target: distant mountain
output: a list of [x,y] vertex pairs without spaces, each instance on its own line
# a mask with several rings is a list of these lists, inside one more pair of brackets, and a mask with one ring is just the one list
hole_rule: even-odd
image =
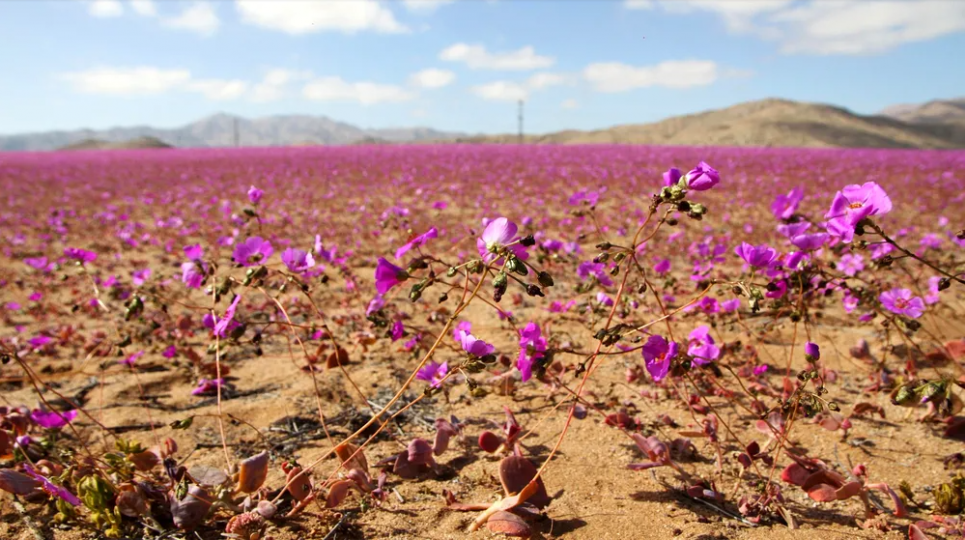
[[960,123],[965,122],[965,97],[947,100],[935,100],[922,104],[905,104],[892,106],[880,111],[881,115],[890,117],[907,122],[918,123]]
[[161,149],[172,148],[172,146],[152,137],[139,137],[139,138],[118,142],[111,142],[95,139],[86,139],[57,149],[59,150],[89,150],[112,149]]
[[59,149],[87,141],[101,141],[105,143],[119,143],[147,137],[171,146],[182,147],[214,147],[235,146],[235,122],[237,121],[239,144],[243,146],[334,145],[352,144],[369,139],[390,142],[417,142],[429,140],[446,140],[466,135],[459,133],[448,133],[423,127],[409,128],[365,129],[322,116],[288,115],[250,119],[219,113],[179,128],[161,129],[148,126],[121,127],[102,130],[90,130],[60,131],[0,136],[0,151],[35,151]]
[[[525,137],[525,143],[570,144],[596,144],[607,143],[630,144],[722,146],[795,147],[912,148],[948,149],[965,147],[965,130],[957,125],[910,123],[886,116],[864,116],[839,107],[780,99],[764,99],[740,104],[722,109],[669,118],[655,123],[617,126],[606,129],[590,131],[571,130]],[[518,139],[515,134],[458,138],[455,142],[515,143]]]

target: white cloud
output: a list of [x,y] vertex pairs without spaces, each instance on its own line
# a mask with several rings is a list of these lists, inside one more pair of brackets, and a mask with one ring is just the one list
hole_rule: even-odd
[[385,102],[398,102],[407,101],[415,98],[416,94],[399,86],[366,82],[358,82],[352,83],[345,81],[339,77],[324,77],[308,83],[303,89],[303,96],[308,99],[320,101],[353,101],[363,105],[370,105]]
[[655,0],[648,2],[641,0],[625,0],[625,8],[636,9],[658,6],[666,12],[683,15],[699,12],[711,13],[720,17],[731,33],[755,35],[762,39],[777,42],[783,54],[843,55],[860,55],[882,53],[907,43],[924,41],[951,34],[965,31],[965,2],[953,0],[851,0],[826,1],[762,0]]
[[383,33],[399,33],[408,32],[407,28],[396,20],[392,12],[375,0],[327,0],[323,2],[303,0],[236,0],[235,5],[243,21],[250,24],[295,35],[327,31],[339,31],[350,34],[362,31],[373,31]]
[[471,45],[463,43],[457,43],[445,49],[440,53],[439,58],[444,61],[463,62],[471,69],[506,70],[524,71],[551,67],[555,62],[555,58],[537,55],[533,47],[527,46],[514,51],[495,53],[490,53],[481,45]]
[[204,80],[191,81],[187,84],[186,88],[191,91],[199,92],[209,99],[214,101],[229,100],[237,98],[244,94],[248,86],[245,81],[235,80],[208,79]]
[[454,72],[438,69],[430,68],[422,70],[411,75],[409,79],[409,84],[421,88],[431,89],[444,87],[452,83],[456,78]]
[[289,84],[296,81],[311,79],[311,71],[298,71],[276,68],[268,71],[262,81],[254,87],[250,97],[252,101],[259,102],[264,102],[275,101],[283,98],[287,92]]
[[526,100],[533,91],[541,90],[550,86],[563,84],[567,81],[567,77],[556,73],[541,72],[533,75],[523,82],[497,81],[472,87],[471,91],[481,99],[493,101],[509,101]]
[[190,71],[178,69],[165,70],[153,67],[139,67],[126,69],[108,68],[104,67],[81,72],[66,73],[61,76],[77,90],[84,93],[114,95],[144,95],[157,94],[174,89],[188,82],[191,78]]
[[173,28],[186,30],[198,33],[202,35],[209,36],[215,33],[220,25],[220,21],[216,12],[211,4],[204,2],[196,2],[183,10],[181,14],[175,17],[166,19],[162,21],[163,25]]
[[578,103],[577,100],[570,98],[572,99],[567,99],[562,102],[561,107],[564,109],[574,109],[578,107]]
[[123,15],[123,6],[120,0],[92,0],[88,6],[88,13],[92,16],[100,18],[104,18],[117,17]]
[[141,16],[152,17],[156,16],[157,14],[156,8],[152,0],[129,0],[130,5],[134,12]]
[[648,10],[654,8],[654,4],[653,0],[624,0],[624,7],[628,9],[635,10]]
[[404,6],[410,11],[416,12],[431,13],[443,5],[449,4],[454,2],[454,0],[403,0]]
[[689,60],[667,61],[651,66],[638,67],[616,62],[595,63],[587,66],[583,72],[583,78],[594,86],[595,90],[606,93],[618,93],[640,88],[659,86],[670,88],[683,88],[713,84],[719,77],[718,67],[713,61]]

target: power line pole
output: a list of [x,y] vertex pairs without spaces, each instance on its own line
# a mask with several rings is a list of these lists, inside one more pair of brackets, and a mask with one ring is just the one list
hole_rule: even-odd
[[524,120],[523,113],[524,102],[521,98],[518,102],[518,143],[523,144],[524,137],[523,130],[523,118]]

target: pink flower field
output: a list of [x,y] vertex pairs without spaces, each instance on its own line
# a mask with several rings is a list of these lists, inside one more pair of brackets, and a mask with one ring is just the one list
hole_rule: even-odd
[[965,152],[598,146],[425,145],[294,148],[10,153],[0,156],[0,393],[0,538],[288,539],[557,537],[562,538],[928,538],[965,536],[965,413],[960,395],[965,384]]

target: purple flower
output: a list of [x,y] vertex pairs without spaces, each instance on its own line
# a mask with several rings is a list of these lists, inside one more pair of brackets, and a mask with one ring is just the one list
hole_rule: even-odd
[[252,185],[247,192],[248,200],[253,204],[257,204],[261,199],[264,193],[263,190],[261,190]]
[[753,370],[753,375],[758,376],[762,375],[768,371],[769,367],[766,363],[761,365],[755,366]]
[[48,336],[43,335],[39,335],[27,341],[33,349],[39,349],[52,342],[53,340]]
[[391,330],[391,338],[393,343],[404,336],[404,326],[401,320],[396,320]]
[[578,275],[581,279],[585,280],[593,276],[603,287],[608,287],[614,285],[612,280],[606,271],[606,267],[604,263],[595,263],[591,261],[584,261],[578,266],[577,271]]
[[470,354],[477,357],[483,357],[492,354],[495,350],[494,346],[477,338],[470,333],[472,324],[468,321],[462,321],[456,327],[453,333],[453,337],[459,342],[463,349]]
[[52,263],[48,263],[48,259],[45,257],[39,257],[35,258],[24,258],[23,262],[29,266],[44,273],[49,273],[54,269],[55,265]]
[[93,252],[78,248],[69,247],[64,249],[64,255],[69,258],[77,261],[81,263],[90,263],[95,261],[97,257],[97,254]]
[[798,269],[801,262],[808,258],[807,254],[803,252],[797,251],[788,253],[788,254],[784,262],[785,266],[790,270],[794,270]]
[[196,388],[192,390],[191,394],[195,396],[214,395],[217,393],[217,389],[223,386],[225,382],[223,378],[219,379],[209,379],[203,378],[199,380]]
[[682,176],[682,172],[675,167],[672,167],[662,174],[663,182],[663,186],[670,187],[678,183]]
[[696,167],[687,174],[687,179],[688,189],[695,191],[703,191],[711,189],[720,182],[720,177],[718,171],[713,168],[702,160]]
[[786,294],[787,290],[787,284],[786,280],[782,279],[773,282],[775,287],[774,290],[767,290],[765,293],[765,297],[773,299],[777,299],[782,297]]
[[315,266],[315,261],[311,253],[294,248],[288,248],[282,253],[281,258],[283,262],[292,273],[301,274]]
[[372,299],[368,305],[366,311],[366,317],[370,317],[384,307],[385,303],[384,298],[380,295],[378,295]]
[[867,182],[861,185],[853,184],[836,193],[830,209],[826,215],[828,232],[833,236],[841,237],[842,241],[849,242],[853,239],[855,226],[863,219],[871,216],[887,214],[892,208],[892,202],[882,188],[873,182]]
[[700,366],[706,365],[715,360],[720,356],[720,349],[716,346],[713,338],[709,335],[710,329],[706,326],[700,326],[689,334],[689,343],[688,354],[693,357],[693,362]]
[[403,269],[392,264],[385,259],[380,257],[377,264],[375,272],[376,289],[379,294],[384,294],[396,285],[408,278],[408,274]]
[[811,224],[805,221],[788,224],[782,224],[777,227],[778,232],[790,239],[800,235],[810,228]]
[[845,291],[845,293],[842,300],[844,309],[847,313],[851,313],[858,305],[860,300],[857,296],[852,295],[850,291]]
[[604,306],[609,307],[613,307],[614,303],[613,299],[601,291],[597,293],[596,298],[597,302],[598,302]]
[[931,305],[935,304],[939,302],[940,298],[939,284],[941,279],[939,276],[933,276],[929,278],[929,293],[925,296],[924,300],[926,304]]
[[772,204],[771,208],[772,212],[777,219],[784,220],[789,219],[794,215],[803,199],[804,193],[802,188],[796,187],[786,194],[778,195]]
[[864,269],[863,258],[860,254],[844,254],[837,265],[837,268],[843,272],[847,276],[852,277]]
[[196,244],[194,245],[190,245],[183,248],[185,255],[189,260],[196,261],[201,259],[204,255],[204,250],[200,244]]
[[671,270],[671,263],[669,259],[665,258],[660,260],[654,265],[653,270],[659,275],[664,275]]
[[941,248],[942,240],[937,234],[933,233],[928,233],[923,236],[920,241],[920,245],[924,248],[937,250]]
[[236,295],[231,303],[225,311],[223,318],[215,318],[213,330],[216,336],[223,338],[227,336],[236,328],[241,325],[233,320],[235,315],[236,310],[241,298],[241,295]]
[[520,345],[521,349],[517,361],[516,367],[520,371],[522,381],[525,382],[531,378],[533,365],[537,360],[542,359],[547,348],[547,342],[545,338],[541,336],[541,332],[539,326],[533,322],[529,322],[520,332]]
[[177,349],[175,345],[169,345],[162,353],[162,357],[169,359],[174,358],[177,354]]
[[812,342],[808,341],[804,346],[806,358],[812,362],[816,361],[820,359],[820,349],[818,345]]
[[569,198],[568,203],[571,205],[578,205],[584,202],[590,206],[594,206],[598,203],[600,194],[598,191],[580,190],[575,193]]
[[734,298],[720,303],[721,310],[725,312],[734,312],[740,309],[741,303],[740,298]]
[[646,368],[651,375],[654,381],[658,382],[665,378],[669,371],[672,360],[677,356],[678,350],[678,346],[676,342],[669,342],[661,336],[653,335],[642,348],[642,354],[645,360]]
[[881,293],[879,300],[885,308],[894,313],[915,319],[921,316],[924,311],[925,307],[924,301],[919,297],[913,297],[913,293],[909,289],[897,288]]
[[199,261],[194,261],[190,262],[185,262],[181,264],[182,275],[181,280],[187,287],[195,289],[200,288],[208,272],[209,267],[206,263]]
[[237,264],[248,267],[261,263],[273,254],[273,249],[270,242],[258,236],[248,238],[235,247],[232,257]]
[[50,411],[42,411],[38,409],[31,412],[31,419],[37,424],[46,429],[58,429],[62,428],[73,421],[77,417],[78,413],[77,409],[62,412]]
[[503,261],[497,254],[505,249],[511,251],[517,259],[524,260],[528,258],[528,254],[524,246],[518,244],[508,245],[517,240],[517,225],[503,216],[488,223],[481,237],[477,239],[477,250],[480,256],[486,263],[500,265]]
[[65,488],[57,485],[53,483],[47,478],[35,471],[31,465],[24,465],[24,471],[30,476],[41,483],[41,487],[49,496],[59,498],[63,500],[67,503],[73,506],[80,506],[82,503],[77,497]]
[[142,350],[137,352],[130,355],[124,359],[119,361],[120,364],[126,365],[132,368],[138,360],[146,353]]
[[406,253],[412,249],[426,244],[428,240],[437,238],[438,234],[438,231],[434,226],[426,232],[417,236],[398,249],[395,254],[395,259],[400,259]]
[[825,233],[814,233],[810,234],[802,234],[791,238],[791,243],[796,247],[804,251],[813,251],[818,249],[826,243],[829,237],[829,235]]
[[444,362],[440,364],[433,361],[430,361],[418,371],[416,378],[430,383],[433,388],[438,388],[441,384],[448,372],[448,363]]
[[138,287],[142,285],[152,276],[152,271],[149,267],[144,269],[135,271],[132,274],[132,281],[134,285]]
[[19,303],[15,302],[9,302],[5,304],[5,309],[11,311],[16,311],[20,310],[22,306]]
[[751,267],[767,267],[777,256],[777,252],[772,248],[764,244],[758,246],[754,246],[742,241],[741,245],[735,248],[735,253],[748,263]]
[[569,311],[576,303],[576,300],[571,300],[565,303],[565,304],[559,301],[554,301],[549,305],[548,311],[555,313],[561,313]]

